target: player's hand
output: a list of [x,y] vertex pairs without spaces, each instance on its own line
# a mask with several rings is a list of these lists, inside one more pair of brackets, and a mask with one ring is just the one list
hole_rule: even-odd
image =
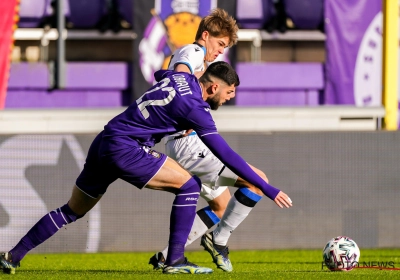
[[286,208],[290,208],[292,205],[292,201],[289,197],[288,195],[281,191],[280,191],[274,200],[274,201],[280,208],[284,208],[284,205]]

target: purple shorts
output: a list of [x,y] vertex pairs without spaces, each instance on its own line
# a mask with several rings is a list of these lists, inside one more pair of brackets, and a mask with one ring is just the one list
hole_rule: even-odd
[[103,132],[96,136],[96,137],[90,146],[84,167],[76,181],[76,186],[87,195],[94,198],[104,194],[110,184],[119,178],[135,186],[140,189],[144,187],[157,173],[161,168],[167,159],[166,155],[140,145],[137,141],[131,140],[132,144],[126,144],[126,137],[124,142],[118,141],[118,137],[110,138],[102,138]]

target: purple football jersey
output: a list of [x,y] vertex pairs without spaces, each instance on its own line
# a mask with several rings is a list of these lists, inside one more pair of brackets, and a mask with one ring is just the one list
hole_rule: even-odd
[[210,113],[210,105],[202,99],[202,91],[199,83],[195,76],[186,73],[167,70],[160,70],[154,74],[158,83],[153,86],[123,112],[111,120],[104,128],[104,137],[119,137],[120,140],[128,144],[132,140],[136,141],[143,145],[152,147],[161,140],[164,136],[172,134],[178,131],[189,129],[193,129],[201,136],[207,134],[218,133],[213,119]]

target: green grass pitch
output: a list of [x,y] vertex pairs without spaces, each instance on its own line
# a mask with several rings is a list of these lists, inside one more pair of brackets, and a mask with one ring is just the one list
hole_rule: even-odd
[[[361,250],[360,266],[372,266],[376,268],[357,268],[349,272],[332,272],[322,266],[322,250],[279,250],[257,251],[232,251],[230,256],[234,269],[233,273],[226,273],[216,268],[207,252],[203,251],[199,252],[188,251],[186,255],[190,261],[202,266],[206,266],[214,269],[214,273],[207,275],[165,275],[160,271],[153,271],[148,261],[154,252],[144,253],[108,253],[86,254],[30,254],[25,257],[15,275],[0,274],[0,279],[52,279],[56,280],[67,279],[172,279],[180,278],[213,279],[238,279],[242,280],[249,279],[400,279],[400,249],[375,249],[373,250]],[[375,269],[379,266],[393,269]]]

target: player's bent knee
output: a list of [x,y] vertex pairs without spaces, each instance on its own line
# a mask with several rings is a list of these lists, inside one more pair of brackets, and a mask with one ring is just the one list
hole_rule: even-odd
[[258,188],[252,185],[251,185],[247,187],[251,192],[255,193],[260,196],[264,196],[263,192]]
[[213,199],[207,200],[208,203],[211,209],[216,213],[218,217],[221,217],[223,213],[224,213],[227,206],[231,197],[229,190],[227,187],[219,187],[218,189],[214,190],[211,191],[211,195],[213,196]]
[[241,178],[239,178],[235,184],[235,187],[240,188],[246,188],[255,193],[261,196],[263,196],[264,195],[262,191],[261,190],[250,183]]
[[269,183],[269,181],[265,173],[262,171],[258,169],[256,169],[255,172],[264,180],[268,183]]
[[255,173],[268,183],[269,183],[269,181],[265,173],[259,169],[251,165],[249,165]]
[[269,182],[269,180],[265,173],[261,171],[260,177],[262,177],[268,184]]
[[193,175],[188,181],[179,188],[178,193],[194,191],[200,195],[201,185],[201,180],[195,175]]
[[200,189],[201,189],[201,185],[202,185],[201,181],[199,177],[195,175],[193,175],[191,179],[195,180],[199,188]]

